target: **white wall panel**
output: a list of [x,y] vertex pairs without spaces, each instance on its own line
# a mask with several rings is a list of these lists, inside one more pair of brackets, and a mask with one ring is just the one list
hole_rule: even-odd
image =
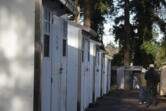
[[35,18],[34,16],[35,6],[35,1],[33,0],[1,0],[0,3],[0,111],[32,111],[33,109],[33,83],[34,77],[34,22]]
[[68,27],[68,36],[67,34],[68,38],[68,62],[67,79],[67,111],[77,111],[77,96],[78,80],[78,68],[79,70],[78,65],[79,67],[78,62],[78,56],[79,52],[78,54],[79,48],[78,50],[79,44],[78,45],[79,41],[79,35],[80,29],[76,27],[69,24]]

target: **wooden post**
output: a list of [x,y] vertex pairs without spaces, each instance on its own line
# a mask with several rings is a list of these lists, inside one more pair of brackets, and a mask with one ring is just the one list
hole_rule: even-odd
[[76,7],[78,11],[78,14],[75,18],[77,24],[81,23],[80,22],[80,9],[79,0],[75,0],[76,4]]
[[42,17],[41,16],[42,0],[35,0],[35,45],[34,43],[35,47],[35,51],[34,54],[35,52],[34,59],[34,99],[33,103],[34,101],[33,106],[34,104],[33,109],[35,111],[41,111],[41,83],[42,67],[42,44],[41,39],[42,41],[41,34],[41,30],[42,26],[41,19]]
[[84,26],[91,27],[91,5],[90,7],[91,0],[84,0]]

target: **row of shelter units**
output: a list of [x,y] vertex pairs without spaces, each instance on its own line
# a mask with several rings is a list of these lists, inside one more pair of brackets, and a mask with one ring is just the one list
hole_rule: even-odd
[[[98,42],[91,39],[91,36],[96,37],[97,35],[92,29],[76,24],[72,22],[66,21],[60,18],[55,15],[52,15],[53,22],[50,26],[50,33],[43,33],[43,56],[44,54],[43,60],[42,77],[43,75],[42,82],[42,111],[84,111],[88,107],[90,103],[94,103],[100,97],[109,92],[110,88],[110,70],[111,66],[109,56],[106,56],[104,50],[100,48],[101,44]],[[43,8],[48,9],[48,6]]]
[[78,15],[78,12],[74,4],[69,0],[2,0],[0,6],[0,72],[0,111],[84,111],[91,103],[95,103],[97,99],[108,93],[111,88],[111,61],[110,57],[106,55],[105,51],[101,47],[101,43],[94,40],[92,38],[98,35],[91,29],[63,19],[66,17],[61,15],[68,14]]
[[[139,89],[138,80],[139,75],[142,73],[142,68],[144,67],[140,66],[132,66],[124,67],[126,66],[122,66],[118,67],[112,67],[112,73],[111,77],[112,76],[111,80],[112,84],[111,82],[112,85],[116,85],[117,88],[120,89],[124,90],[129,89]],[[166,94],[166,80],[165,82],[166,74],[166,64],[165,64],[159,69],[161,70],[156,70],[158,73],[160,77],[160,81],[158,85],[157,91],[161,96],[165,96]]]
[[113,67],[112,70],[112,78],[111,82],[113,82],[112,84],[116,85],[117,88],[120,89],[124,90],[129,89],[139,89],[139,86],[137,81],[140,74],[141,74],[142,70],[142,66],[121,66],[119,67]]

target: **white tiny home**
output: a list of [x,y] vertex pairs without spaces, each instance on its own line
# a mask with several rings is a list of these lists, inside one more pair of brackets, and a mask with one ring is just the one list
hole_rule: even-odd
[[81,46],[82,34],[82,30],[74,23],[68,22],[67,27],[67,46],[68,44],[67,53],[68,57],[67,62],[67,111],[77,111],[78,107],[77,105],[80,104],[80,98],[77,97],[81,94],[81,91],[80,83],[81,79],[80,76],[81,70]]
[[[54,89],[51,89],[50,84],[52,79],[51,77],[52,73],[49,72],[50,70],[47,65],[44,67],[44,65],[50,62],[49,60],[52,55],[52,49],[49,49],[53,42],[52,39],[52,26],[52,18],[54,14],[59,16],[66,13],[77,13],[75,8],[69,0],[1,0],[0,5],[0,66],[0,88],[1,92],[0,93],[0,111],[59,111],[63,110],[53,110],[53,105],[51,99],[53,95],[49,92]],[[42,70],[43,67],[47,70]],[[47,12],[45,8],[45,7],[47,7]],[[48,70],[48,72],[45,71]]]
[[96,52],[96,56],[95,69],[95,101],[100,97],[101,97],[102,83],[102,59],[103,61],[102,56],[103,52],[98,45]]
[[95,80],[96,76],[95,78],[96,74],[96,61],[97,63],[96,59],[97,61],[96,57],[97,51],[97,47],[98,47],[102,44],[98,42],[93,40],[90,40],[90,89],[89,94],[90,94],[89,98],[89,102],[91,103],[95,103],[95,84],[96,78]]
[[112,70],[111,63],[112,58],[110,56],[106,55],[107,61],[107,65],[108,63],[107,67],[108,66],[106,70],[107,70],[107,93],[109,93],[111,89],[111,80],[112,76],[111,71]]
[[92,101],[93,93],[93,82],[95,65],[95,61],[96,45],[101,43],[99,43],[93,40],[91,40],[91,36],[95,37],[96,35],[96,33],[91,29],[90,28],[79,25],[72,22],[68,22],[67,29],[68,52],[68,59],[67,66],[68,64],[67,77],[67,107],[68,111],[84,111],[93,100]]
[[127,67],[123,66],[118,68],[117,69],[117,85],[119,89],[137,89],[138,87],[137,79],[139,74],[141,73],[142,67],[140,66],[129,66]]
[[110,90],[110,86],[111,74],[110,75],[111,70],[110,72],[111,68],[110,61],[111,61],[110,57],[107,55],[105,55],[104,60],[105,67],[104,68],[103,78],[101,79],[103,79],[102,83],[103,83],[102,87],[102,91],[103,95],[107,94]]
[[92,42],[90,38],[92,37],[90,36],[96,36],[96,33],[93,33],[93,31],[90,33],[89,31],[88,33],[84,31],[82,37],[83,37],[82,40],[82,49],[81,47],[82,54],[81,71],[81,89],[82,87],[81,92],[81,111],[84,111],[92,101],[92,91],[93,81],[92,76],[93,78],[93,71],[92,73],[93,68],[94,68],[92,64],[93,60],[92,60],[94,52],[95,52],[95,48],[92,47]]
[[117,70],[117,87],[120,89],[124,89],[124,67],[119,67]]
[[105,77],[106,73],[105,72],[105,50],[101,49],[100,48],[101,60],[100,58],[101,64],[101,74],[100,78],[101,80],[100,85],[101,83],[100,88],[100,97],[104,95],[104,89]]
[[164,64],[165,65],[161,68],[160,81],[160,86],[159,84],[160,90],[160,94],[161,96],[165,96],[166,94],[166,80],[165,82],[166,74],[166,65]]
[[102,65],[103,63],[102,73],[103,71],[102,76],[102,96],[107,93],[106,92],[107,78],[107,57],[106,59],[105,54],[104,52],[103,57],[102,63],[103,61]]

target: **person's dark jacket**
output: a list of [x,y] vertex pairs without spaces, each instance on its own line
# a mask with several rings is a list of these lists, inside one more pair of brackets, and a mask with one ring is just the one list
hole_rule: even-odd
[[160,80],[160,78],[158,72],[153,69],[155,68],[150,68],[145,74],[145,78],[147,82],[147,86],[148,84],[153,85],[157,85]]

